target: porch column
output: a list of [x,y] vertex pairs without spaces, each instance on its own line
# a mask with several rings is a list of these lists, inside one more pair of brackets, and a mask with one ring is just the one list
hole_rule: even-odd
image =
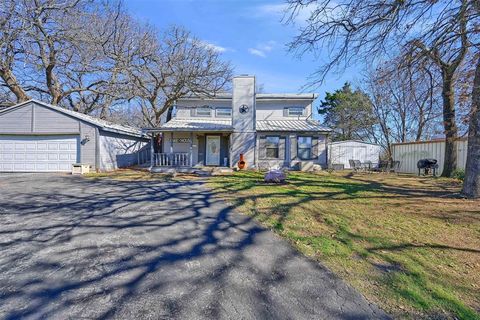
[[152,133],[151,137],[150,148],[150,171],[151,171],[154,165],[154,136]]
[[170,135],[170,152],[172,155],[173,151],[173,132],[171,132]]
[[189,158],[190,156],[190,166],[193,166],[193,132],[190,132],[190,148],[189,146],[190,153]]

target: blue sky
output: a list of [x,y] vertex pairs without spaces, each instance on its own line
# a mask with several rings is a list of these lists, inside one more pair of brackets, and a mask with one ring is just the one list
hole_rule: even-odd
[[[214,46],[218,50],[222,52],[223,57],[231,62],[235,69],[235,74],[254,74],[257,78],[257,82],[263,85],[264,91],[269,93],[288,92],[299,92],[304,85],[308,82],[307,78],[319,64],[318,60],[312,55],[305,55],[300,59],[287,52],[286,45],[295,36],[298,25],[286,25],[281,22],[285,6],[284,2],[261,1],[247,0],[243,1],[229,0],[210,0],[202,1],[176,0],[126,0],[125,3],[130,13],[139,20],[152,24],[161,29],[173,24],[183,26],[192,32],[198,38]],[[320,98],[317,102],[324,97],[325,91],[332,91],[342,86],[345,81],[356,82],[355,72],[349,71],[339,75],[331,74],[320,88],[307,90],[320,94]]]

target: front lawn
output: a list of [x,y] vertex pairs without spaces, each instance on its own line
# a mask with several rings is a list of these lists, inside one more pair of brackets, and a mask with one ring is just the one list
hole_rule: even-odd
[[240,211],[251,216],[290,241],[303,253],[320,261],[364,294],[369,300],[378,304],[393,316],[403,318],[443,318],[480,319],[480,201],[465,200],[459,197],[460,184],[456,181],[448,179],[419,178],[414,176],[377,174],[327,174],[289,173],[287,185],[271,185],[263,183],[263,174],[256,172],[240,172],[230,176],[211,177],[209,184],[218,197],[224,198]]

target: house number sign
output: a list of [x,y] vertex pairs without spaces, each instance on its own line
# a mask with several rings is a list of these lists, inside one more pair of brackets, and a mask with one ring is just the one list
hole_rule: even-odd
[[190,143],[190,139],[188,138],[176,138],[172,140],[174,141],[172,142],[177,143]]

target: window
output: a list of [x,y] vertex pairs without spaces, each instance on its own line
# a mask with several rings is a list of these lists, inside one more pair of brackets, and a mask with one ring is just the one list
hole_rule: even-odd
[[201,106],[196,108],[196,114],[194,114],[198,117],[211,117],[211,108],[208,106]]
[[230,108],[217,108],[216,111],[216,117],[231,117],[232,115],[232,109]]
[[302,160],[308,160],[312,158],[312,137],[298,137],[297,140],[297,150],[298,158]]
[[277,136],[267,136],[266,139],[266,157],[269,158],[275,158],[275,159],[279,158],[279,142],[280,138]]
[[288,116],[303,116],[304,114],[304,108],[302,107],[289,107],[288,110]]

